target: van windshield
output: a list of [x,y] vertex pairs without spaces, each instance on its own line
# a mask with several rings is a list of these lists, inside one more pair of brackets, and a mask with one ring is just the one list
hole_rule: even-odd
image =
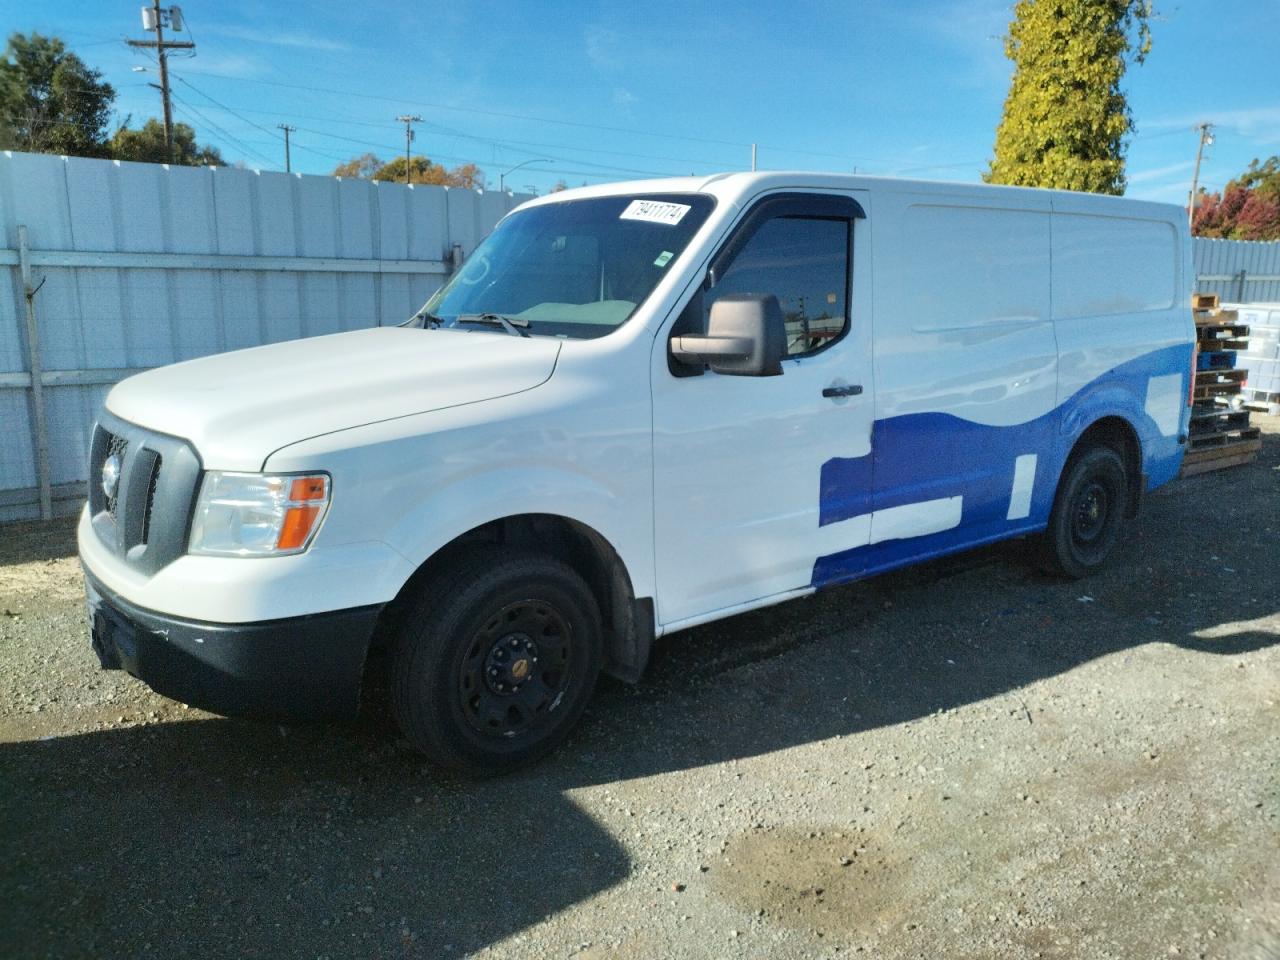
[[715,206],[711,196],[690,194],[645,194],[573,200],[540,205],[513,214],[503,220],[457,272],[426,304],[418,316],[462,329],[483,330],[482,326],[465,326],[470,318],[483,317],[512,319],[528,334],[588,339],[603,336],[626,322],[674,263]]

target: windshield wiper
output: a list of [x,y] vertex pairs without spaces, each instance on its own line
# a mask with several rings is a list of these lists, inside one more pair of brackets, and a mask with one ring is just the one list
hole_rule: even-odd
[[531,336],[527,329],[531,325],[527,319],[492,313],[482,313],[478,314],[463,314],[456,317],[455,324],[470,323],[498,326],[511,335],[521,337]]
[[438,328],[444,325],[443,319],[435,315],[424,310],[420,310],[407,320],[402,326],[415,326],[420,325],[424,329]]

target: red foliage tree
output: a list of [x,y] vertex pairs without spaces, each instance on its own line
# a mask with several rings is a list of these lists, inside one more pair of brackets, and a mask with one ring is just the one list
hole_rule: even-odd
[[1244,174],[1228,183],[1221,194],[1206,192],[1201,194],[1191,228],[1196,236],[1251,240],[1280,240],[1280,156],[1274,156],[1261,164],[1255,159]]

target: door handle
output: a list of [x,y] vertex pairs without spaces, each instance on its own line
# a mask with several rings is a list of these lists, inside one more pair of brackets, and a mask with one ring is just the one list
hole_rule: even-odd
[[856,396],[862,394],[864,388],[860,385],[845,385],[841,386],[830,386],[823,389],[822,396],[828,398],[835,398]]

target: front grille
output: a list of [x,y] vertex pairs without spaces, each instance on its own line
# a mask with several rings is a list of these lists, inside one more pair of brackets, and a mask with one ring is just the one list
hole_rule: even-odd
[[[201,473],[200,459],[187,440],[143,429],[103,411],[94,433],[90,457],[89,507],[94,529],[102,543],[131,567],[145,573],[153,573],[184,554],[191,513]],[[120,468],[114,485],[104,482],[104,469],[114,456]],[[105,470],[109,477],[115,467]]]
[[151,520],[155,504],[155,500],[162,462],[162,458],[157,454],[151,469],[143,520],[142,543],[146,544],[149,540]]
[[[116,462],[122,466],[126,457],[129,445],[127,439],[106,431],[106,450],[103,460],[103,465],[113,457],[117,458]],[[112,520],[116,521],[120,487],[121,483],[117,482],[109,494],[106,494],[106,509]],[[97,475],[93,479],[102,482],[102,471],[101,466]]]

